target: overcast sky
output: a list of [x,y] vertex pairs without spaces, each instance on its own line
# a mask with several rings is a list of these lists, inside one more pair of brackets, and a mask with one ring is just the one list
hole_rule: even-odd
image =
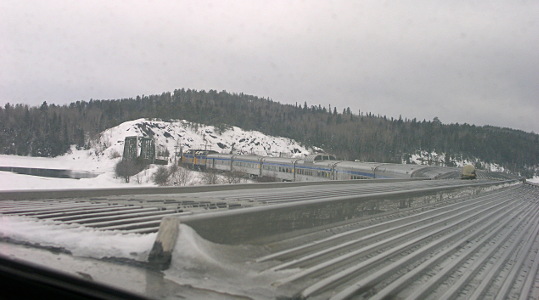
[[139,95],[159,94],[181,88],[223,90],[266,97],[282,103],[336,106],[340,112],[348,106],[356,113],[360,110],[388,116],[431,120],[437,116],[444,123],[463,123],[509,127],[539,133],[539,1],[498,0],[404,1],[266,1],[138,1],[134,0],[50,1],[0,0],[0,103],[25,103],[36,106],[43,102],[65,104],[78,100],[127,98]]

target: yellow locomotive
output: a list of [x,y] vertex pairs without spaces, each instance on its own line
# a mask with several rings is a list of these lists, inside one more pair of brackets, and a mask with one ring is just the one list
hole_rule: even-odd
[[461,175],[461,179],[476,179],[476,170],[474,166],[472,165],[465,165],[462,169]]

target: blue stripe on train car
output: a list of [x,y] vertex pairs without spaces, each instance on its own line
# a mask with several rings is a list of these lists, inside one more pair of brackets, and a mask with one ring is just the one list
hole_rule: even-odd
[[372,178],[373,176],[374,178],[373,173],[368,173],[364,172],[354,171],[341,170],[335,169],[336,173],[346,174],[367,177]]

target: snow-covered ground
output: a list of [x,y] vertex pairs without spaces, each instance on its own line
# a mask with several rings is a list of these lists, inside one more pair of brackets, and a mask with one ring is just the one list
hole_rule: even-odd
[[54,178],[25,175],[16,174],[8,172],[0,172],[0,190],[27,190],[31,189],[35,190],[52,189],[71,189],[94,188],[103,188],[126,187],[126,184],[117,179],[112,177],[111,174],[103,174],[95,178],[89,178],[77,180],[76,179]]
[[[446,161],[446,153],[442,153],[423,151],[419,151],[411,155],[409,159],[410,163],[421,165],[435,165],[444,166]],[[462,167],[469,164],[476,165],[476,163],[480,163],[482,165],[482,169],[488,170],[492,172],[504,172],[505,170],[502,166],[492,163],[486,163],[482,162],[477,159],[473,160],[467,159],[460,157],[450,157],[449,161],[457,167]],[[406,161],[402,161],[403,164],[407,163]]]
[[7,172],[0,172],[0,190],[54,189],[71,189],[94,188],[103,188],[126,187],[130,185],[145,186],[150,186],[154,185],[149,178],[139,183],[135,182],[127,184],[123,179],[114,177],[114,166],[121,158],[109,158],[102,156],[96,155],[94,149],[88,150],[78,150],[73,148],[71,153],[62,156],[51,158],[20,156],[10,155],[0,155],[0,166],[54,169],[60,169],[90,172],[100,174],[96,177],[92,178],[73,179],[44,177],[18,174]]
[[[155,186],[151,178],[157,168],[153,166],[131,178],[130,183],[126,183],[123,179],[114,177],[114,166],[120,161],[123,150],[125,138],[129,136],[153,137],[158,152],[169,152],[169,164],[173,164],[175,160],[174,155],[175,151],[194,149],[209,149],[224,153],[255,154],[269,156],[304,156],[310,154],[313,150],[305,147],[293,140],[286,138],[268,136],[256,131],[245,131],[237,127],[219,128],[183,121],[167,121],[145,119],[131,120],[104,131],[98,139],[90,142],[90,149],[84,150],[72,147],[69,153],[55,158],[49,158],[6,155],[0,155],[0,166],[54,169],[58,169],[91,172],[99,175],[94,178],[72,179],[43,177],[15,174],[8,172],[0,172],[0,190],[56,189],[107,188],[135,186]],[[204,182],[202,173],[192,171],[187,185],[198,185]]]

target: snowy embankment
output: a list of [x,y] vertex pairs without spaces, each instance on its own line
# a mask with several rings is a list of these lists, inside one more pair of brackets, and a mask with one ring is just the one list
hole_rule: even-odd
[[[175,163],[174,153],[191,149],[209,149],[224,153],[255,154],[269,156],[306,156],[311,150],[288,138],[268,136],[256,131],[245,131],[237,127],[218,128],[184,121],[167,121],[144,119],[132,120],[104,131],[97,139],[89,142],[90,148],[86,150],[78,150],[73,147],[69,153],[55,158],[29,157],[10,155],[0,155],[0,166],[33,168],[56,169],[91,172],[99,175],[94,178],[72,179],[42,177],[16,174],[8,172],[0,172],[0,190],[58,189],[109,188],[135,186],[155,186],[152,177],[158,166],[152,166],[133,177],[128,184],[121,178],[115,178],[114,167],[121,159],[125,138],[129,136],[150,137],[154,138],[158,154],[168,153],[169,165]],[[203,184],[203,174],[193,171],[186,185],[198,185]]]
[[[467,159],[460,157],[449,157],[449,159],[446,159],[446,154],[442,153],[423,151],[417,151],[416,153],[409,156],[407,160],[402,161],[403,164],[409,163],[421,165],[432,165],[445,166],[447,161],[452,165],[460,168],[466,165],[472,165],[476,166],[479,165],[481,170],[486,170],[492,172],[507,172],[508,170],[498,164],[494,163],[487,163],[483,162],[478,159]],[[534,176],[536,177],[526,180],[532,183],[539,184],[539,176]]]
[[460,157],[452,157],[446,158],[447,153],[442,153],[423,151],[419,151],[409,156],[409,161],[403,160],[402,164],[411,163],[421,165],[431,165],[446,166],[446,162],[448,162],[453,166],[458,167],[462,167],[469,164],[473,165],[480,164],[482,169],[491,171],[492,172],[502,172],[507,171],[503,167],[497,164],[493,163],[484,163],[477,159],[467,159]]
[[70,154],[53,158],[33,157],[9,155],[0,155],[0,166],[52,169],[60,169],[91,172],[99,175],[94,178],[75,179],[42,177],[17,174],[9,172],[0,172],[0,190],[7,190],[38,189],[69,189],[92,188],[105,188],[125,186],[120,179],[114,177],[114,166],[118,159],[105,159],[95,155],[95,151],[89,150],[77,150],[73,148]]

